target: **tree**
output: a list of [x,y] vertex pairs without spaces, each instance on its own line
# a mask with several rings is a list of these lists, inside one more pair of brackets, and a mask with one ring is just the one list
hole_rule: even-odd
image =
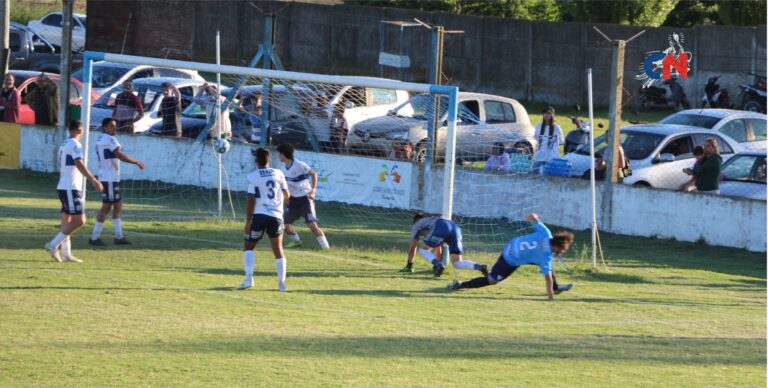
[[748,26],[766,25],[766,0],[721,1],[718,2],[719,8],[718,13],[724,24]]
[[623,25],[660,26],[677,4],[679,0],[635,0],[613,1],[591,0],[576,0],[560,3],[562,19],[567,21],[582,22],[622,24]]
[[703,25],[711,25],[722,24],[718,12],[719,7],[716,0],[681,0],[669,14],[662,26],[691,28]]
[[547,21],[560,21],[560,9],[556,0],[505,0],[487,1],[463,0],[459,2],[460,12],[464,14],[491,16],[528,20]]

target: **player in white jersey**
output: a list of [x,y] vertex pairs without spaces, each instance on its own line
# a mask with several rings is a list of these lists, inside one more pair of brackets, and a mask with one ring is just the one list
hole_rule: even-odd
[[255,263],[255,255],[253,250],[265,232],[270,239],[271,247],[274,254],[278,280],[278,289],[281,293],[286,291],[286,261],[282,247],[283,217],[283,211],[284,201],[290,198],[287,184],[284,176],[281,171],[268,167],[271,160],[269,152],[266,148],[259,148],[254,151],[258,168],[247,176],[247,217],[244,231],[245,235],[243,259],[244,261],[245,279],[236,289],[241,290],[253,287],[253,274]]
[[307,164],[294,158],[294,147],[289,144],[280,144],[277,148],[282,165],[281,170],[286,178],[291,197],[287,204],[287,212],[284,217],[285,227],[285,232],[291,241],[286,246],[290,248],[298,247],[302,244],[301,240],[293,225],[296,220],[303,217],[307,225],[314,235],[321,249],[329,249],[329,245],[324,233],[318,226],[314,203],[318,180],[317,173]]
[[73,256],[71,252],[71,235],[79,228],[85,224],[84,202],[82,198],[83,189],[83,175],[87,178],[97,190],[102,191],[102,185],[88,169],[83,160],[83,148],[79,141],[83,131],[82,123],[77,120],[72,120],[69,125],[70,138],[64,141],[59,148],[58,157],[60,169],[60,177],[57,187],[57,192],[62,204],[62,215],[59,233],[45,246],[53,259],[59,262],[65,261],[78,263],[82,261]]
[[120,190],[120,161],[133,164],[144,170],[144,164],[123,153],[121,145],[115,136],[117,128],[116,120],[106,117],[102,122],[102,132],[97,139],[95,148],[98,160],[98,178],[103,187],[102,196],[102,206],[97,215],[97,221],[88,242],[91,245],[103,247],[107,245],[100,239],[106,217],[112,210],[112,217],[115,233],[114,244],[119,245],[126,245],[132,243],[123,236],[121,219],[122,201]]

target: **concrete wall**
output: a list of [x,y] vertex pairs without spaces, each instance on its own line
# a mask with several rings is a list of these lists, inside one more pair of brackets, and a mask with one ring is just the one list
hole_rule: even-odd
[[[646,237],[672,238],[683,241],[698,241],[702,239],[708,244],[749,249],[753,251],[766,251],[766,202],[748,199],[713,196],[632,187],[619,185],[613,188],[613,210],[609,232]],[[454,214],[458,216],[489,217],[518,217],[524,212],[535,210],[550,224],[576,229],[586,229],[590,226],[591,212],[589,182],[579,179],[547,177],[528,177],[487,174],[477,170],[457,170],[455,174]],[[218,181],[216,164],[211,145],[186,140],[124,135],[119,138],[127,153],[147,163],[146,169],[141,171],[131,165],[122,164],[123,179],[156,180],[171,183],[215,188]],[[36,171],[51,172],[56,170],[54,155],[63,136],[52,129],[22,126],[20,160],[21,167]],[[427,172],[422,166],[414,166],[410,184],[404,182],[403,186],[412,189],[411,208],[441,213],[443,177],[443,167],[436,167]],[[249,145],[234,144],[223,160],[233,191],[244,191],[246,187],[239,187],[253,167]],[[314,154],[328,166],[332,166],[348,156]],[[95,167],[95,157],[91,142],[88,166]],[[598,192],[597,204],[602,202]],[[344,203],[346,198],[335,198]],[[99,134],[94,132],[92,140]]]
[[[465,34],[447,34],[445,40],[444,72],[451,84],[458,85],[462,90],[486,92],[516,98],[562,104],[585,103],[585,69],[593,67],[595,100],[598,105],[607,105],[609,96],[611,49],[608,43],[592,29],[592,24],[533,22],[491,17],[457,15],[390,8],[256,1],[261,10],[277,10],[276,51],[287,70],[331,74],[376,76],[379,45],[379,20],[419,20],[430,24],[443,25],[449,30],[463,30]],[[222,60],[224,64],[246,65],[257,51],[263,37],[264,15],[247,1],[178,0],[110,1],[88,1],[88,27],[87,46],[89,50],[209,62],[215,62],[215,29],[222,31]],[[751,82],[748,71],[764,72],[766,67],[766,28],[708,26],[693,29],[677,28],[650,28],[613,25],[597,25],[602,31],[614,38],[627,38],[645,28],[646,32],[627,47],[624,72],[625,88],[634,94],[642,83],[634,79],[647,52],[664,49],[672,32],[684,35],[684,47],[693,53],[691,77],[682,83],[692,104],[698,105],[707,77],[722,73],[721,86],[729,87],[734,97],[740,83]],[[425,82],[431,36],[425,28],[407,29],[403,42],[413,66],[404,75],[404,80]],[[386,36],[387,51],[396,52],[399,40],[396,28],[388,28]],[[384,76],[397,79],[398,71],[387,70]]]

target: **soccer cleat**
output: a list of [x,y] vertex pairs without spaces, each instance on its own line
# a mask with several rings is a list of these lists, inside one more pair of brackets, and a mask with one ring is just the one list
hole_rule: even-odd
[[301,246],[302,244],[302,242],[301,241],[297,241],[291,240],[286,244],[286,248],[296,248]]
[[450,290],[458,290],[462,283],[458,280],[454,280],[446,287]]
[[46,243],[44,247],[55,261],[58,262],[62,262],[62,259],[58,251],[58,247],[53,247],[49,244],[51,243]]
[[441,264],[436,264],[433,269],[435,278],[436,277],[440,277],[443,273],[445,269],[445,266]]
[[114,240],[114,244],[117,245],[132,245],[132,242],[131,242],[127,239],[124,237],[122,238],[115,238]]
[[557,290],[554,291],[555,294],[559,294],[566,291],[569,291],[574,286],[571,284],[562,284],[564,285],[560,285]]
[[236,287],[236,290],[244,290],[250,288],[254,287],[254,283],[252,279],[250,280],[245,279],[240,285]]
[[279,283],[278,286],[278,291],[281,292],[285,292],[287,291],[286,284],[284,283]]
[[406,266],[399,270],[399,273],[413,273],[414,271],[412,267]]
[[88,243],[90,245],[98,247],[107,247],[106,243],[104,243],[100,238],[94,239],[96,240],[92,239],[89,238]]
[[71,255],[69,256],[64,256],[63,259],[64,262],[81,263],[83,261]]
[[482,264],[478,270],[486,277],[488,277],[489,274],[487,265],[483,264]]

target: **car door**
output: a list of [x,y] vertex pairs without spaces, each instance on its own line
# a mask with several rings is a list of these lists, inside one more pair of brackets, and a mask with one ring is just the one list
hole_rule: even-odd
[[[479,160],[483,154],[483,151],[486,147],[484,138],[489,136],[488,133],[493,127],[483,124],[480,118],[480,113],[481,105],[479,100],[464,100],[459,103],[458,116],[458,120],[456,128],[456,157],[465,160]],[[445,140],[438,142],[445,148]],[[442,127],[440,132],[445,133]]]
[[514,107],[509,103],[504,101],[490,100],[484,100],[483,105],[484,123],[492,128],[486,132],[484,141],[488,147],[497,142],[502,142],[508,151],[519,141],[523,138],[522,133],[525,124],[518,123]]
[[766,140],[768,140],[768,135],[766,129],[767,124],[765,119],[754,118],[746,119],[746,120],[750,128],[751,138],[752,140],[746,144],[746,148],[752,150],[765,150],[767,145]]
[[746,120],[739,118],[733,119],[720,126],[717,132],[728,136],[735,141],[741,145],[746,147],[748,142],[752,141],[754,139],[750,139],[750,134],[748,131]]
[[346,89],[341,95],[336,102],[336,105],[340,104],[345,107],[344,117],[347,121],[348,126],[351,132],[356,124],[363,121],[367,118],[369,101],[368,103],[366,88],[354,86]]
[[676,190],[681,185],[691,178],[682,171],[686,168],[692,168],[695,161],[693,153],[694,147],[694,140],[692,135],[687,134],[670,138],[661,148],[656,158],[657,162],[662,155],[670,155],[674,156],[674,160],[667,162],[662,162],[656,163],[651,166],[651,173],[647,175],[652,187]]
[[26,50],[22,50],[22,40],[25,36],[23,32],[19,30],[11,29],[9,33],[9,47],[11,52],[10,57],[9,68],[23,68],[27,59],[27,55],[29,54]]
[[61,45],[61,40],[62,24],[63,18],[61,13],[52,13],[47,16],[41,20],[41,31],[38,32],[54,44]]

